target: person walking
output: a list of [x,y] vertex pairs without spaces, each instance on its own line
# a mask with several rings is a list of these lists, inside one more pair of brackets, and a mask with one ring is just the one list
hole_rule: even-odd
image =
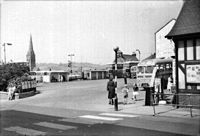
[[127,85],[127,74],[128,73],[124,72],[124,84]]
[[168,78],[168,82],[167,87],[168,92],[171,93],[171,87],[173,82],[171,74]]
[[137,97],[135,96],[139,95],[138,91],[139,89],[136,83],[134,86],[133,84],[133,93],[132,100],[137,101]]
[[113,76],[111,75],[108,82],[107,83],[107,88],[108,94],[109,104],[113,105],[114,104],[113,99],[114,97],[115,99],[115,94],[116,96],[115,91],[115,86],[116,88],[115,83],[113,80]]

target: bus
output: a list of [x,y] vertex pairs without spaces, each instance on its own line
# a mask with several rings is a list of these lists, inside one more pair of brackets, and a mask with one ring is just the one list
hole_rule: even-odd
[[131,78],[136,79],[137,77],[137,66],[132,66],[130,70],[131,76]]
[[167,81],[169,76],[172,75],[172,69],[173,59],[147,59],[149,60],[144,60],[139,63],[137,67],[137,83],[139,87],[152,87],[154,86],[154,82],[155,78],[159,78],[162,79],[163,85],[163,89],[166,89],[167,87]]

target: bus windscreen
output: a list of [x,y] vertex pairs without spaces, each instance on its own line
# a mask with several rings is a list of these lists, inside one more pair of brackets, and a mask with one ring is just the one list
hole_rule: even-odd
[[144,73],[144,67],[142,66],[138,66],[138,70],[137,73]]
[[152,66],[147,66],[145,70],[145,73],[153,73],[153,71],[154,67]]

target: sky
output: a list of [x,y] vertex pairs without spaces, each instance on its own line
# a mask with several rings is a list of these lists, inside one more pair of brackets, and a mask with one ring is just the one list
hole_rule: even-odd
[[[30,35],[32,35],[33,45],[34,51],[36,55],[36,63],[67,63],[70,59],[69,54],[75,54],[71,61],[80,62],[88,62],[98,64],[109,64],[113,62],[114,58],[114,53],[113,48],[118,47],[125,54],[131,54],[138,49],[141,51],[141,60],[155,52],[155,32],[163,26],[173,18],[177,18],[183,4],[183,1],[179,0],[175,1],[150,1],[140,1],[136,0],[130,1],[52,1],[54,0],[46,1],[17,1],[13,0],[11,1],[4,1],[1,5],[1,43],[12,43],[12,46],[6,46],[7,61],[11,60],[15,62],[26,61],[26,55],[29,47]],[[2,47],[1,52],[2,60],[4,55]]]

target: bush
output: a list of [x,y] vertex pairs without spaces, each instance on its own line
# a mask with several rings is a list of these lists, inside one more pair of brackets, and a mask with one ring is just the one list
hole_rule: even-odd
[[[8,86],[10,81],[11,82],[17,82],[15,81],[18,77],[18,81],[20,77],[20,80],[22,80],[21,77],[23,77],[25,73],[29,73],[30,72],[29,67],[25,64],[27,63],[9,63],[11,64],[0,65],[0,90],[4,91],[8,91],[6,89]],[[24,80],[28,80],[28,77],[26,76],[22,79]]]

